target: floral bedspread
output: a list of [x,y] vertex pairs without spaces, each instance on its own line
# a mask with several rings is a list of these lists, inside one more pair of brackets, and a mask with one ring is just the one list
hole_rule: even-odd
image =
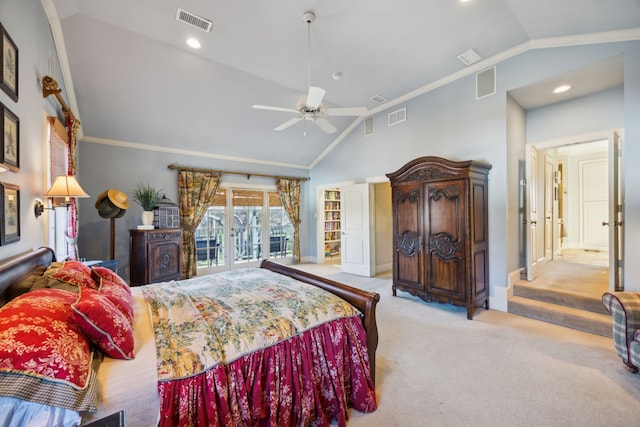
[[247,354],[283,341],[312,328],[338,318],[358,316],[357,310],[348,303],[328,292],[266,269],[258,268],[249,268],[193,278],[184,281],[147,285],[141,289],[150,307],[157,349],[159,381],[189,377],[205,371],[219,364],[227,364]]

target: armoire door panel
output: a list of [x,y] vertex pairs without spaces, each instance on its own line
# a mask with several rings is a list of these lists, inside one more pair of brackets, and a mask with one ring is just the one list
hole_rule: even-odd
[[429,279],[427,289],[432,295],[436,295],[444,302],[450,302],[441,299],[454,298],[461,298],[463,293],[459,283],[464,283],[462,260],[459,257],[455,259],[444,260],[437,256],[431,256],[428,268]]
[[394,219],[394,248],[396,253],[395,264],[397,273],[395,280],[415,289],[423,290],[423,260],[421,255],[423,250],[423,240],[421,224],[422,212],[422,206],[419,186],[415,185],[398,187],[392,193],[394,210],[397,214]]

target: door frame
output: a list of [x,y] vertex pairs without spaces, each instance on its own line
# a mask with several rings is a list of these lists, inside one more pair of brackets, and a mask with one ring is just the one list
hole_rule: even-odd
[[340,190],[341,187],[355,184],[355,181],[344,181],[336,183],[319,185],[316,188],[316,225],[317,263],[320,264],[327,262],[326,258],[324,255],[324,194],[325,190],[335,189]]
[[[609,267],[610,271],[609,282],[609,290],[623,290],[623,285],[621,279],[623,275],[622,267],[624,257],[622,251],[624,197],[617,197],[623,193],[621,186],[624,181],[621,154],[621,148],[616,144],[619,140],[621,146],[624,135],[624,129],[613,129],[585,134],[572,136],[536,143],[526,144],[526,163],[530,162],[529,158],[531,150],[540,151],[576,144],[580,144],[601,141],[609,141],[609,153],[608,157],[610,190],[616,192],[609,195],[609,216],[614,218],[614,226],[609,228],[610,243],[609,248]],[[527,280],[534,280],[534,271],[531,267],[534,263],[529,249],[526,251],[526,268]],[[526,187],[530,188],[530,168],[528,165],[526,172]],[[529,227],[530,219],[527,206],[526,213],[525,228]],[[558,227],[555,221],[552,225],[555,240]],[[525,203],[530,204],[530,192],[527,188]],[[530,236],[527,232],[525,239],[527,248],[530,246]],[[613,177],[616,173],[618,177],[614,186]],[[558,218],[554,214],[554,221]],[[610,273],[613,268],[614,273]]]
[[[234,248],[231,243],[233,240],[232,236],[233,222],[228,219],[233,217],[233,206],[232,202],[233,190],[252,190],[269,192],[278,190],[275,185],[255,184],[249,184],[234,182],[222,182],[219,187],[226,190],[225,218],[224,231],[224,239],[225,243],[220,250],[219,256],[224,259],[224,263],[214,266],[200,267],[197,274],[201,275],[214,273],[250,267],[258,267],[263,260],[269,258],[269,244],[263,242],[261,246],[261,253],[259,259],[246,262],[235,262],[234,257]],[[269,236],[269,211],[268,200],[263,200],[263,211],[262,236]],[[293,264],[293,256],[286,256],[277,260],[281,263],[288,264]]]

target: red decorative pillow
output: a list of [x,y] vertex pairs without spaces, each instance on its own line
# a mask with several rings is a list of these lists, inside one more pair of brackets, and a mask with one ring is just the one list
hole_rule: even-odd
[[127,319],[107,297],[90,288],[80,287],[77,301],[72,305],[73,317],[82,330],[88,337],[93,342],[106,354],[117,359],[134,359],[134,342],[132,326]]
[[121,278],[118,274],[108,268],[104,267],[96,266],[91,269],[91,274],[96,283],[100,283],[100,279],[105,279],[109,281],[123,286],[130,292],[129,286],[125,280]]
[[134,315],[133,298],[129,287],[120,285],[105,279],[100,279],[100,293],[112,302],[125,316],[129,322],[129,323],[133,325]]
[[86,287],[97,290],[98,286],[96,282],[92,279],[91,275],[78,270],[66,268],[62,268],[49,275],[48,277],[67,283],[74,285],[78,287]]
[[0,309],[0,372],[19,374],[70,385],[76,389],[84,388],[88,384],[92,357],[90,342],[74,320],[71,305],[77,298],[76,294],[68,291],[53,289],[37,289],[19,296]]
[[85,264],[79,261],[71,260],[73,261],[65,261],[63,264],[62,268],[65,269],[70,269],[79,271],[85,274],[90,276],[91,274],[91,268],[89,267]]

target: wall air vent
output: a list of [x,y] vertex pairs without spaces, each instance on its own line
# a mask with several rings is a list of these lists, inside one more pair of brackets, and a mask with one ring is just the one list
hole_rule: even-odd
[[406,121],[406,107],[399,110],[397,110],[388,114],[388,125],[391,126],[395,125],[402,122]]
[[370,100],[379,104],[380,104],[384,103],[388,101],[388,99],[380,95],[375,95],[371,97]]
[[181,22],[182,22],[206,32],[210,32],[213,24],[210,20],[201,17],[179,8],[178,7],[176,15],[176,19]]
[[370,136],[374,134],[374,116],[369,116],[371,117],[367,117],[364,121],[364,136],[366,137]]
[[487,69],[480,72],[476,73],[476,100],[496,93],[496,71],[495,66]]

